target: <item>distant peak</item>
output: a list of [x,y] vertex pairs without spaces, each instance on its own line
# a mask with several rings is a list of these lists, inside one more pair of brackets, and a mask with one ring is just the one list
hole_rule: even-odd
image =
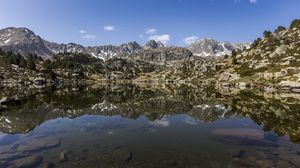
[[151,40],[149,41],[144,45],[144,49],[156,49],[165,47],[163,43],[160,41]]
[[241,43],[240,42],[237,46],[235,43],[226,42],[220,42],[214,39],[210,38],[204,38],[196,41],[188,46],[186,47],[195,55],[204,57],[211,56],[219,56],[230,55],[232,51],[236,49],[240,49],[249,45]]

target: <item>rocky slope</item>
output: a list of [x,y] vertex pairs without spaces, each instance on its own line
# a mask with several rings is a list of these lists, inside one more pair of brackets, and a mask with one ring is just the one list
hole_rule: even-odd
[[263,38],[259,38],[253,42],[250,48],[232,54],[232,56],[219,62],[220,68],[223,72],[219,78],[220,81],[235,82],[245,82],[251,84],[257,83],[270,85],[291,86],[300,86],[300,20],[294,20],[288,29],[280,25],[274,32],[266,31],[265,30]]
[[150,74],[152,79],[155,79],[163,81],[192,81],[202,83],[216,83],[225,86],[254,87],[264,88],[271,91],[278,88],[282,89],[286,89],[293,92],[300,92],[298,88],[300,87],[300,20],[294,20],[288,29],[287,28],[280,26],[273,32],[267,31],[264,32],[264,37],[256,39],[249,48],[245,48],[242,50],[233,50],[232,55],[226,55],[223,57],[194,57],[194,59],[186,60],[173,66],[166,70],[154,74]]
[[242,48],[247,48],[251,45],[248,43],[239,43],[235,44],[227,42],[219,42],[213,39],[207,38],[209,39],[201,39],[196,41],[188,46],[187,47],[194,55],[199,56],[205,57],[210,56],[221,56],[230,55],[233,50],[244,49]]

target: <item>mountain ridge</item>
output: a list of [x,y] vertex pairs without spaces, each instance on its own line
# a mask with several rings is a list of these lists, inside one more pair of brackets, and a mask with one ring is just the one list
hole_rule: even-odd
[[[27,28],[23,27],[18,28],[14,27],[8,27],[0,30],[0,47],[5,51],[11,51],[15,53],[19,53],[23,55],[35,54],[44,58],[50,58],[54,55],[60,53],[68,52],[75,53],[82,53],[91,55],[91,56],[105,60],[122,55],[127,55],[139,53],[143,50],[150,50],[155,49],[168,48],[162,42],[153,40],[148,41],[143,47],[135,41],[130,42],[118,45],[110,45],[88,46],[84,46],[80,44],[73,43],[61,44],[53,42],[48,41],[35,34],[33,31]],[[204,46],[195,42],[195,43],[190,45],[184,48],[192,51],[195,56],[223,56],[227,54],[231,54],[232,49],[242,49],[227,42],[222,45],[228,46],[223,49],[213,46],[211,45],[219,45],[218,41],[211,39],[208,40],[212,41]],[[204,51],[201,55],[198,53],[200,47]],[[218,49],[223,52],[222,53],[214,51]],[[207,48],[208,50],[212,49],[211,51],[207,52]],[[242,43],[241,46],[245,46]],[[183,48],[182,46],[177,48]]]

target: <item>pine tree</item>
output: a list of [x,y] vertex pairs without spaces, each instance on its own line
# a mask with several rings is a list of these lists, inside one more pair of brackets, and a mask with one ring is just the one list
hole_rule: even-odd
[[236,54],[237,56],[237,54],[235,50],[233,50],[232,53],[231,58],[232,56],[232,62],[233,64],[237,64]]
[[31,70],[36,70],[36,66],[33,60],[34,59],[29,58],[27,61],[27,68]]
[[27,63],[24,57],[21,57],[19,64],[19,67],[26,68],[27,64]]
[[264,34],[264,38],[268,38],[271,37],[272,33],[271,31],[264,31],[263,36]]
[[295,28],[299,28],[300,30],[300,19],[297,19],[293,20],[290,26],[291,29]]
[[278,27],[274,32],[274,33],[278,33],[287,29],[283,26],[278,26]]

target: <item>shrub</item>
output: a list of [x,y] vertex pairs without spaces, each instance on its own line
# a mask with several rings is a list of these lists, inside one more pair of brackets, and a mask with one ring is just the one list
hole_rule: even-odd
[[296,19],[294,20],[293,20],[290,26],[290,29],[296,28],[300,28],[300,19]]
[[272,32],[270,31],[264,31],[263,36],[264,34],[264,38],[267,38],[272,36]]
[[274,33],[278,33],[287,29],[283,26],[278,26],[278,27],[274,32]]
[[260,38],[258,38],[255,40],[254,41],[251,45],[252,48],[258,46],[259,42],[263,39]]

